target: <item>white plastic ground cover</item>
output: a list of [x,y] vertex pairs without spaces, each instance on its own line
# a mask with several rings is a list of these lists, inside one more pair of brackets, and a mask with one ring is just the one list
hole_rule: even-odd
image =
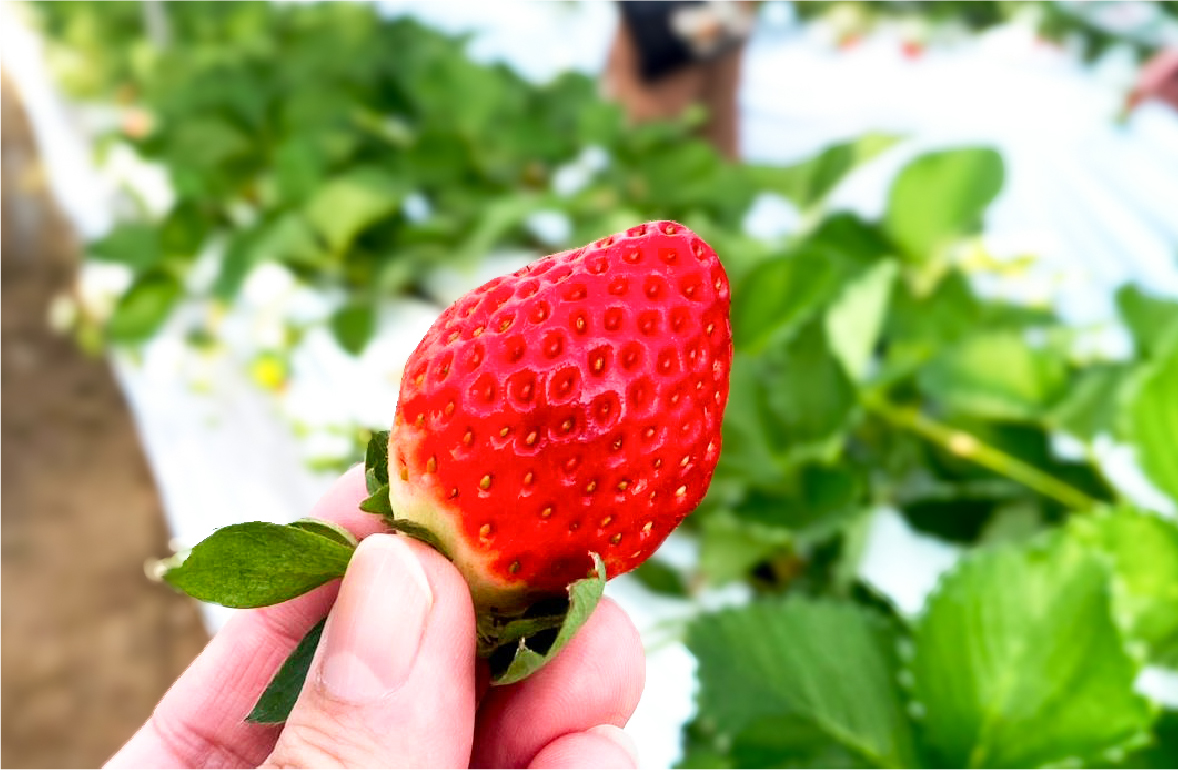
[[[904,161],[923,149],[982,143],[1000,148],[1009,166],[1006,189],[987,219],[988,244],[1001,254],[1038,253],[1043,263],[1031,280],[1008,290],[1053,297],[1067,317],[1080,323],[1110,319],[1110,286],[1130,279],[1161,293],[1178,294],[1178,219],[1171,210],[1178,197],[1178,118],[1148,105],[1122,127],[1111,123],[1124,73],[1097,79],[1015,30],[911,63],[887,40],[869,41],[850,53],[834,53],[820,40],[768,27],[750,45],[741,95],[743,148],[750,159],[788,162],[833,141],[876,129],[903,133],[909,140],[855,175],[834,195],[834,203],[877,216],[889,181]],[[307,469],[306,456],[333,450],[331,427],[345,424],[380,425],[391,422],[401,365],[441,307],[419,302],[397,302],[382,312],[378,337],[362,358],[348,357],[323,333],[312,334],[294,361],[289,386],[279,399],[263,393],[243,374],[245,362],[265,341],[284,312],[318,316],[329,310],[323,298],[300,290],[279,270],[269,268],[251,278],[243,305],[225,320],[228,348],[221,358],[202,357],[182,342],[183,318],[178,318],[137,357],[114,356],[115,369],[139,427],[177,545],[191,545],[219,526],[246,519],[286,521],[303,516],[331,479]],[[593,71],[602,63],[615,20],[610,4],[534,4],[517,1],[492,4],[440,2],[381,2],[390,13],[411,11],[448,30],[473,32],[472,52],[483,60],[506,60],[537,81],[565,68]],[[88,154],[90,133],[80,112],[65,107],[43,71],[38,44],[7,2],[0,6],[0,61],[21,90],[46,162],[51,184],[76,228],[88,238],[105,232],[114,217],[114,180],[93,167]],[[679,755],[679,728],[692,715],[693,661],[680,639],[683,622],[696,609],[692,604],[652,596],[632,579],[611,581],[609,592],[633,617],[648,648],[648,687],[629,729],[639,739],[644,767],[668,767]],[[915,534],[893,512],[881,511],[874,519],[861,573],[908,613],[916,613],[941,572],[956,562],[957,549]],[[438,296],[452,297],[527,258],[504,254],[467,274],[452,270],[433,279]],[[1109,448],[1109,470],[1136,500],[1164,508],[1168,505],[1140,476],[1124,449]],[[787,232],[798,215],[781,200],[764,200],[749,217],[749,230],[764,234]],[[1152,671],[1141,686],[1171,702],[1178,693],[1174,680]],[[662,556],[685,565],[693,562],[691,542],[672,537]],[[707,595],[700,602],[714,606],[743,601],[745,592],[736,588]],[[229,611],[209,606],[205,612],[210,629],[219,629]],[[88,288],[100,292],[111,276],[92,270]],[[1113,351],[1126,342],[1114,329],[1102,343]],[[289,422],[296,415],[307,431],[297,438]],[[536,45],[535,40],[560,40],[560,45]]]

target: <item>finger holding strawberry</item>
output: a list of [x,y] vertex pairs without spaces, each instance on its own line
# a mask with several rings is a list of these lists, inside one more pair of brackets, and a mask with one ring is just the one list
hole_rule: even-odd
[[[142,728],[110,760],[106,767],[617,767],[636,767],[634,744],[621,729],[635,709],[644,686],[644,655],[637,631],[620,608],[605,598],[573,641],[541,673],[513,686],[487,689],[485,676],[476,675],[474,611],[463,576],[440,553],[410,538],[384,534],[381,519],[359,511],[358,503],[368,495],[362,466],[341,477],[311,511],[317,521],[333,523],[363,539],[349,563],[345,577],[277,606],[235,614],[167,693]],[[297,640],[324,615],[329,616],[305,682],[293,691],[299,696],[280,731],[276,725],[250,723],[244,719]]]

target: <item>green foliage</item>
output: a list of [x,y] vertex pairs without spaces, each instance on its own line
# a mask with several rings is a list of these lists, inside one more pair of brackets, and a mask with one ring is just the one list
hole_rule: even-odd
[[[1117,496],[1093,460],[1058,456],[1051,438],[1059,430],[1085,442],[1125,429],[1136,438],[1143,465],[1162,489],[1168,489],[1169,426],[1171,336],[1148,337],[1128,360],[1078,359],[1071,350],[1075,336],[1050,311],[983,297],[955,259],[955,245],[977,233],[986,203],[997,194],[1001,167],[990,153],[967,148],[918,159],[897,177],[883,223],[834,212],[750,269],[734,292],[733,320],[737,346],[721,461],[706,505],[694,515],[701,546],[699,577],[708,584],[745,579],[763,599],[746,608],[700,617],[688,640],[700,663],[699,713],[685,733],[684,766],[1031,766],[1108,761],[1149,740],[1155,712],[1132,688],[1142,661],[1174,665],[1174,522],[1129,508],[1097,511]],[[971,549],[916,619],[903,620],[854,577],[869,511],[882,504],[896,508],[919,531]],[[844,686],[861,696],[864,709],[897,699],[904,722],[885,731],[896,741],[911,734],[911,749],[893,751],[836,718]],[[833,607],[854,616],[884,610],[896,625],[873,651],[843,648],[856,634],[826,624]],[[1167,319],[1168,302],[1157,299],[1122,311],[1138,339],[1161,322],[1133,318]],[[895,215],[895,202],[924,198],[950,201],[926,221]],[[872,660],[889,660],[899,646],[904,662],[884,685]],[[840,681],[822,682],[827,651],[841,655]],[[822,596],[823,610],[802,611],[801,596]],[[1122,309],[1140,295],[1125,288]],[[1167,745],[1161,724],[1156,746]]]
[[1139,353],[1144,356],[1151,356],[1162,351],[1171,339],[1178,334],[1178,300],[1163,298],[1151,295],[1134,286],[1124,286],[1116,294],[1116,299],[1121,318],[1131,334]]
[[[984,548],[961,562],[943,580],[920,615],[910,623],[891,615],[888,619],[852,600],[769,599],[697,618],[688,634],[688,645],[700,661],[699,711],[687,733],[685,766],[828,767],[1032,767],[1082,763],[1101,764],[1147,741],[1156,713],[1133,686],[1141,664],[1129,651],[1133,633],[1113,609],[1117,572],[1108,570],[1104,543],[1051,536],[1027,545]],[[1159,720],[1154,752],[1172,744],[1172,727]],[[1142,520],[1139,513],[1127,512],[1102,518],[1103,522]],[[1157,608],[1174,600],[1157,597]]]
[[172,275],[161,270],[153,270],[139,275],[127,291],[120,297],[108,322],[107,332],[112,341],[131,343],[141,342],[151,337],[160,328],[180,299],[183,292],[180,282]]
[[266,522],[247,522],[223,528],[201,542],[180,563],[169,566],[163,577],[170,584],[195,598],[233,608],[256,608],[278,603],[301,595],[333,579],[342,577],[353,552],[354,543],[341,541],[339,534],[324,526],[309,526],[304,522],[292,525],[283,525]]
[[1159,488],[1178,502],[1178,454],[1175,450],[1178,434],[1178,342],[1178,335],[1175,335],[1169,348],[1145,370],[1128,403],[1128,422],[1130,436],[1137,450],[1139,460],[1144,470]]
[[996,332],[985,331],[968,336],[943,351],[924,366],[919,381],[922,392],[942,399],[948,411],[997,419],[1018,420],[1033,418],[1056,400],[1066,383],[1065,360],[1061,351],[1043,347],[1031,347],[1018,332]]
[[936,260],[943,248],[964,236],[978,232],[981,228],[981,215],[1002,188],[1004,176],[1002,157],[992,149],[937,151],[918,158],[904,168],[893,184],[884,221],[885,227],[905,258],[918,263]]
[[705,616],[692,625],[687,643],[700,660],[700,723],[715,735],[729,737],[775,762],[796,757],[806,764],[812,756],[849,757],[855,765],[902,767],[914,765],[914,738],[898,684],[899,662],[895,652],[895,631],[870,611],[849,605],[791,599]]
[[247,717],[248,722],[260,724],[278,724],[284,722],[293,708],[302,690],[326,623],[326,619],[320,621],[306,634],[280,668],[266,688]]
[[[121,137],[167,173],[176,196],[172,209],[157,217],[142,211],[90,246],[90,258],[125,265],[151,285],[133,296],[132,318],[112,323],[111,341],[137,343],[149,338],[181,298],[160,288],[161,270],[184,283],[197,255],[211,251],[219,262],[209,297],[231,304],[250,272],[267,261],[281,265],[306,284],[348,297],[362,293],[326,322],[344,350],[358,354],[372,336],[370,305],[401,293],[428,293],[420,278],[440,263],[468,263],[498,249],[549,250],[527,227],[528,216],[541,211],[563,215],[570,223],[567,246],[583,243],[636,221],[669,218],[691,223],[708,239],[736,242],[750,204],[762,193],[782,193],[813,206],[843,175],[892,144],[890,137],[869,137],[840,144],[813,161],[786,168],[731,164],[694,134],[699,116],[627,130],[619,109],[599,100],[591,77],[569,73],[535,86],[504,66],[475,64],[465,56],[464,42],[405,18],[388,19],[367,3],[158,5],[170,28],[167,48],[154,47],[141,39],[143,7],[136,3],[37,4],[48,33],[102,61],[81,92],[110,100],[126,90],[150,129]],[[593,145],[609,160],[578,189],[557,193],[554,176]],[[151,52],[151,66],[113,65],[129,40]]]
[[1178,666],[1178,579],[1178,526],[1174,521],[1128,508],[1120,508],[1101,512],[1098,516],[1072,521],[1068,534],[1086,546],[1095,549],[1109,558],[1114,574],[1114,600],[1129,637],[1148,645],[1149,658],[1170,667]]
[[1152,716],[1143,698],[1132,690],[1138,667],[1127,651],[1113,618],[1108,576],[1101,561],[1091,553],[1057,544],[1043,551],[996,548],[965,560],[932,596],[914,631],[913,696],[923,709],[922,734],[933,766],[996,767],[1055,765],[1076,756],[1086,760],[1123,743],[1147,729]]

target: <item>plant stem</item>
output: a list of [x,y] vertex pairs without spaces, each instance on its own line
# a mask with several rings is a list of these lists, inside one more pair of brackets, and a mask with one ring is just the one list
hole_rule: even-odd
[[1080,511],[1097,507],[1097,501],[1078,489],[999,449],[984,443],[971,434],[952,428],[929,417],[918,409],[896,405],[877,395],[869,395],[863,401],[865,407],[895,426],[909,430],[927,439],[953,454],[970,460],[988,469],[1018,482],[1046,497],[1050,498],[1073,510]]

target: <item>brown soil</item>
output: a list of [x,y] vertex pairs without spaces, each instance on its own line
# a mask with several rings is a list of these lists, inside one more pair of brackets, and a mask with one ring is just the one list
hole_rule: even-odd
[[73,283],[77,247],[67,225],[49,198],[30,129],[10,81],[2,81],[2,284],[0,381],[2,385],[2,590],[2,765],[36,767],[89,767],[101,764],[134,732],[172,681],[203,646],[205,633],[195,604],[144,577],[144,560],[166,554],[168,535],[159,500],[129,412],[106,361],[83,355],[70,339],[56,335],[46,326],[49,300]]

